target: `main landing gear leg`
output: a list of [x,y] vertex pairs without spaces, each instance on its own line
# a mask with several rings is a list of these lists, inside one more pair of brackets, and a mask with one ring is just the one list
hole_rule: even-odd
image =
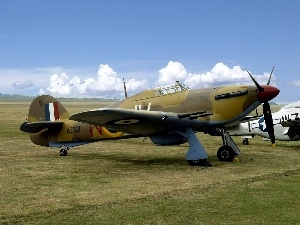
[[208,156],[204,148],[200,142],[191,128],[187,128],[186,131],[187,132],[180,132],[180,134],[187,138],[189,145],[189,150],[187,151],[185,159],[187,160],[190,165],[195,166],[205,166],[209,167],[212,165],[211,164],[208,160]]
[[240,151],[239,149],[232,139],[228,133],[225,129],[220,129],[221,134],[223,142],[223,146],[220,147],[217,153],[218,159],[221,161],[225,161],[232,162],[236,155],[240,155]]
[[67,152],[69,149],[69,148],[65,143],[64,148],[65,149],[61,149],[59,153],[60,153],[60,156],[67,156]]

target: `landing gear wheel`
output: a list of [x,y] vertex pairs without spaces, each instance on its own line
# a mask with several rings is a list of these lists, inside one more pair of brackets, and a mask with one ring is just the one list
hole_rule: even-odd
[[242,143],[244,144],[242,145],[248,145],[249,143],[248,139],[244,139]]
[[234,158],[236,155],[236,154],[232,148],[226,145],[220,147],[217,153],[217,156],[220,161],[225,161],[232,162]]
[[67,150],[63,149],[61,149],[60,152],[60,156],[67,156]]
[[188,160],[189,165],[194,166],[202,166],[211,167],[211,163],[206,159],[201,159],[197,160]]

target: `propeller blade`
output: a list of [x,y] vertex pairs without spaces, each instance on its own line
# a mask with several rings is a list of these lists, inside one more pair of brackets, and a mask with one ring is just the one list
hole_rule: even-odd
[[268,79],[267,85],[271,84],[270,83],[271,77],[273,73],[274,67],[274,65],[270,74],[269,81]]
[[267,102],[263,104],[263,113],[265,121],[265,122],[270,139],[273,145],[275,143],[275,139],[273,123],[272,115],[269,103]]
[[256,80],[254,78],[249,71],[247,71],[250,76],[252,80],[256,86],[259,92],[263,92],[264,90],[264,88],[260,86]]

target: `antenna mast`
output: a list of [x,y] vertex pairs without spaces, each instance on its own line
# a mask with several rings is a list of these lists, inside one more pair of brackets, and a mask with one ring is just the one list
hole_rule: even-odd
[[128,98],[126,87],[126,84],[124,79],[123,77],[123,82],[124,88],[125,98]]

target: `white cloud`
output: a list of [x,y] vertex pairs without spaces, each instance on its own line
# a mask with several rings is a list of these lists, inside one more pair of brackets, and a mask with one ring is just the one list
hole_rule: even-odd
[[[54,74],[56,72],[62,72],[66,70],[60,67],[48,67],[46,68],[42,68],[22,69],[18,68],[2,69],[0,67],[0,92],[10,94],[19,93],[23,93],[35,95],[37,94],[36,91],[40,88],[44,87],[47,84],[50,74]],[[30,80],[34,84],[30,88]],[[23,87],[23,89],[19,88]]]
[[188,73],[187,72],[185,68],[181,63],[177,62],[170,61],[166,67],[159,70],[159,78],[157,82],[157,84],[158,86],[173,83],[178,80],[181,81],[187,78]]
[[30,88],[34,86],[32,81],[31,80],[27,80],[25,81],[16,81],[16,82],[12,84],[12,87],[15,89],[26,89]]
[[[61,73],[61,75],[53,74],[50,78],[49,83],[49,87],[45,89],[40,89],[39,93],[43,94],[47,93],[52,95],[65,97],[69,96],[78,97],[92,96],[103,97],[119,97],[120,95],[124,95],[123,81],[112,68],[107,65],[100,64],[98,72],[95,78],[92,77],[82,80],[79,77],[75,76],[71,78],[65,73]],[[127,90],[129,92],[135,92],[140,91],[148,87],[148,82],[146,79],[138,80],[132,79],[126,82]]]
[[[146,71],[142,68],[140,73],[136,68],[134,72],[122,71],[122,75],[114,71],[109,65],[101,64],[96,72],[91,68],[65,68],[59,67],[43,68],[39,68],[24,70],[8,69],[10,70],[0,70],[0,75],[1,79],[0,86],[1,92],[6,93],[14,93],[17,91],[28,94],[26,90],[30,91],[31,95],[42,94],[49,94],[58,97],[112,97],[123,98],[124,94],[123,85],[123,77],[127,77],[126,82],[127,89],[129,96],[143,90],[167,84],[173,84],[178,80],[191,88],[199,88],[211,86],[216,86],[232,84],[253,84],[247,72],[239,66],[229,67],[222,62],[218,63],[206,72],[200,73],[190,72],[179,62],[171,61],[164,67],[155,71]],[[253,74],[258,83],[265,84],[269,78],[269,71],[260,75]],[[276,77],[272,76],[271,85],[275,85]],[[300,86],[299,81],[294,81],[294,85]],[[26,81],[23,80],[26,76]]]
[[39,91],[39,95],[45,95],[46,93],[44,89],[42,88],[40,88]]
[[300,86],[300,80],[295,80],[289,83],[289,84],[293,86],[298,87]]
[[[173,83],[178,80],[184,83],[191,88],[195,88],[206,87],[214,85],[241,84],[253,84],[247,71],[242,70],[240,66],[234,66],[233,68],[229,68],[228,66],[221,62],[216,64],[211,70],[207,72],[202,74],[192,73],[188,73],[184,66],[181,63],[177,62],[170,61],[167,66],[159,71],[159,78],[157,84],[164,85],[162,84]],[[261,84],[266,84],[269,78],[270,74],[265,72],[263,75],[253,75],[256,80]],[[273,84],[276,79],[274,75],[272,78]]]

